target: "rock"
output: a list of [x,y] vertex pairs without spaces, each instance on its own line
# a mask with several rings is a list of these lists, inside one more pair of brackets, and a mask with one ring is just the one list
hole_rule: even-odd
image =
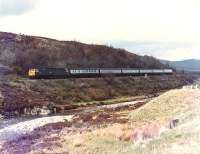
[[31,115],[47,115],[51,113],[51,112],[47,107],[43,106],[42,108],[36,107],[34,107],[31,111]]
[[0,109],[3,108],[3,102],[4,98],[1,92],[0,93]]
[[177,127],[178,123],[180,122],[179,119],[174,119],[173,121],[172,119],[169,123],[169,129],[173,129],[173,128]]
[[59,109],[57,108],[54,102],[49,102],[47,106],[48,110],[53,114],[56,114],[59,110],[64,111],[65,110],[64,107],[60,107]]
[[40,115],[48,115],[52,112],[45,106],[43,106],[40,110]]
[[23,115],[33,115],[31,116],[40,115],[48,115],[52,112],[45,106],[41,107],[37,107],[31,108],[24,108],[23,113]]

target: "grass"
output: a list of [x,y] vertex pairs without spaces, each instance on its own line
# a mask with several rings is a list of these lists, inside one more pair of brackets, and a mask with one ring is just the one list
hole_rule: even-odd
[[[85,136],[84,137],[84,142],[82,146],[78,147],[76,147],[70,144],[67,145],[68,150],[69,148],[69,153],[76,154],[82,153],[87,154],[98,154],[102,153],[107,154],[124,154],[128,153],[132,154],[132,152],[130,152],[134,149],[129,148],[132,146],[131,143],[121,141],[114,139],[116,138],[105,136],[107,137],[95,137],[92,135],[87,135]],[[76,136],[75,136],[76,138],[78,137]]]
[[[184,113],[188,112],[188,111],[190,107],[190,103],[192,103],[192,98],[191,100],[193,94],[191,90],[191,92],[189,92],[191,96],[189,98],[187,97],[188,93],[188,91],[186,90],[173,90],[164,94],[160,97],[156,99],[155,99],[143,107],[131,113],[130,116],[132,122],[136,122],[140,121],[141,122],[146,122],[157,121],[163,122],[170,119],[175,117],[178,114]],[[185,98],[185,100],[182,99]]]
[[120,103],[125,102],[129,102],[139,100],[144,99],[147,97],[145,96],[133,96],[135,97],[129,96],[130,97],[126,96],[128,97],[121,97],[110,99],[99,101],[90,101],[86,102],[88,101],[84,102],[86,101],[82,102],[77,102],[76,105],[81,105],[79,106],[84,105],[107,105]]
[[[199,143],[200,139],[199,133],[187,131],[185,131],[178,129],[174,129],[172,130],[168,130],[161,134],[159,138],[152,140],[151,141],[144,144],[139,144],[134,146],[134,151],[138,154],[160,154],[175,153],[175,152],[179,154],[185,153],[200,153],[200,147]],[[192,142],[193,144],[190,143]]]
[[[81,153],[88,154],[99,154],[103,153],[108,154],[165,154],[169,147],[178,142],[179,142],[191,139],[192,134],[182,134],[181,132],[173,131],[175,130],[171,130],[169,131],[164,133],[157,139],[141,144],[133,144],[133,142],[129,141],[128,142],[122,141],[110,136],[95,136],[91,134],[85,136],[81,136],[84,138],[84,142],[81,147],[76,147],[70,144],[67,145],[67,149],[68,148],[70,153],[75,154]],[[77,136],[75,136],[76,138],[77,140]]]
[[179,133],[172,131],[171,132],[167,132],[161,135],[160,138],[153,140],[145,144],[145,146],[141,144],[135,146],[134,149],[135,153],[140,154],[160,154],[165,153],[165,150],[168,146],[173,144],[177,142],[183,138],[186,139],[186,138],[185,134],[184,136],[180,133]]
[[[69,144],[66,146],[69,150],[70,153],[91,153],[98,154],[102,153],[121,154],[161,154],[174,153],[174,152],[182,154],[191,153],[200,153],[200,146],[199,121],[199,105],[200,91],[190,90],[186,90],[173,90],[164,94],[158,98],[152,101],[136,111],[130,113],[130,120],[133,124],[125,126],[121,125],[122,131],[125,132],[129,130],[133,127],[140,127],[140,124],[156,123],[160,123],[161,127],[165,128],[163,132],[157,137],[149,140],[136,143],[132,141],[128,141],[120,140],[114,136],[115,132],[119,131],[118,127],[114,125],[94,131],[97,133],[91,132],[80,137],[85,140],[83,145],[77,148]],[[166,126],[170,120],[175,118],[180,119],[180,122],[176,128],[172,129],[168,129]]]

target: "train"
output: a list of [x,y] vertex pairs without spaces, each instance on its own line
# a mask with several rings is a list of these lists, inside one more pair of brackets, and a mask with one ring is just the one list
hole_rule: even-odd
[[156,75],[169,75],[173,74],[173,69],[168,68],[164,69],[146,69],[126,68],[75,68],[77,69],[71,68],[30,68],[28,71],[28,77],[31,79],[56,79],[75,78],[81,78],[100,77],[119,76],[137,76]]

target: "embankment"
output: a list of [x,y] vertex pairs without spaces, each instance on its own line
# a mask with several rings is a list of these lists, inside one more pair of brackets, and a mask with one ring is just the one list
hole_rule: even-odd
[[145,96],[152,95],[172,89],[176,88],[181,87],[188,84],[192,82],[192,79],[188,77],[176,75],[157,76],[145,78],[143,77],[120,77],[106,78],[84,79],[77,79],[55,80],[30,80],[19,77],[8,77],[1,79],[0,84],[0,91],[1,95],[0,104],[0,113],[6,116],[25,115],[37,115],[53,113],[61,113],[67,110],[82,107],[82,108],[90,106],[101,105],[112,103],[118,103],[119,98],[121,102],[131,101],[131,98],[138,96]]

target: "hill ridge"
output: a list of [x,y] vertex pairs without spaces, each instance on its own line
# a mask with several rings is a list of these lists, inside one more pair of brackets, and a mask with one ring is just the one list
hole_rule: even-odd
[[171,66],[172,67],[176,68],[178,70],[182,70],[192,72],[200,72],[200,60],[196,59],[185,59],[187,60],[173,61],[162,60],[160,61],[164,64],[167,64]]

